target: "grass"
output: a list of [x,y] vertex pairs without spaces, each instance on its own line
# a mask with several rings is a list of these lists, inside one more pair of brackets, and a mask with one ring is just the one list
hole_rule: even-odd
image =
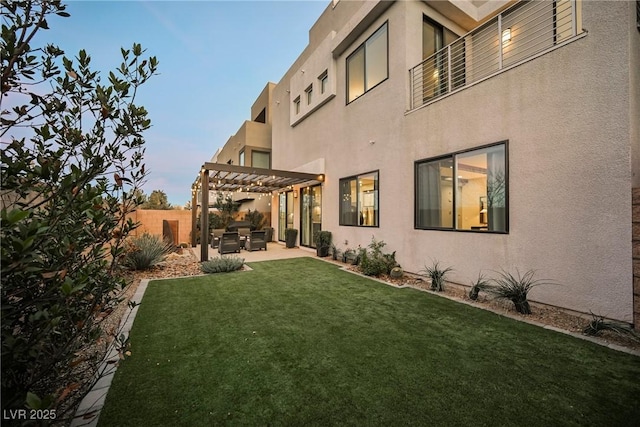
[[119,366],[100,418],[100,426],[316,425],[533,426],[632,426],[640,419],[640,358],[411,289],[400,290],[339,270],[336,266],[311,258],[252,263],[253,271],[150,282],[131,333],[132,356]]

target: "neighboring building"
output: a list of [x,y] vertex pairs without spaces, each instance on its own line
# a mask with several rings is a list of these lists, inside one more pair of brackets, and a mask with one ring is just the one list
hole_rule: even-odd
[[[230,137],[223,147],[216,152],[210,161],[214,163],[218,163],[267,169],[271,169],[271,153],[272,137],[271,114],[271,97],[275,84],[268,83],[251,107],[251,121],[245,121],[236,134]],[[263,213],[270,220],[271,198],[263,195],[249,192],[235,192],[230,195],[234,200],[240,203],[240,215],[250,210],[257,210]],[[209,198],[210,206],[215,202],[216,191],[212,191]]]
[[[639,120],[640,80],[640,40],[636,2],[566,1],[424,1],[332,1],[309,32],[309,44],[278,84],[267,88],[271,99],[266,105],[263,129],[272,126],[272,168],[325,175],[322,185],[298,188],[273,196],[272,223],[282,240],[285,226],[297,228],[301,245],[312,246],[314,230],[330,230],[339,249],[368,245],[373,237],[384,241],[407,271],[418,272],[435,260],[454,268],[450,280],[469,285],[481,272],[537,270],[536,277],[551,279],[560,284],[535,288],[530,295],[531,300],[629,322],[633,321],[632,219],[631,188],[640,186]],[[238,146],[220,151],[217,162],[241,163],[241,148],[252,147],[266,147],[241,138]],[[247,121],[238,135],[262,124]]]

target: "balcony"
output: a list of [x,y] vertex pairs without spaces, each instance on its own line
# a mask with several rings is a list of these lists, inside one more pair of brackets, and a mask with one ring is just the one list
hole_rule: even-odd
[[456,92],[530,60],[575,39],[578,33],[576,0],[560,0],[555,2],[547,1],[521,1],[467,34],[425,59],[421,63],[409,70],[410,78],[410,111],[423,107],[443,97]]

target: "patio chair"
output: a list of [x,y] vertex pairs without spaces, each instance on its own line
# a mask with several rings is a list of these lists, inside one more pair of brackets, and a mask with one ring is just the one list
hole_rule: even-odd
[[237,228],[240,238],[240,245],[242,249],[244,249],[246,240],[249,236],[251,232],[250,228],[246,227],[239,227],[241,228]]
[[225,229],[214,229],[211,236],[211,247],[215,249],[216,248],[218,248],[221,236],[225,231]]
[[240,241],[238,232],[224,232],[220,238],[220,242],[218,247],[218,251],[220,254],[240,252]]
[[259,250],[264,249],[266,252],[267,248],[266,231],[262,230],[260,231],[251,231],[250,235],[247,238],[245,244],[245,249],[249,251]]

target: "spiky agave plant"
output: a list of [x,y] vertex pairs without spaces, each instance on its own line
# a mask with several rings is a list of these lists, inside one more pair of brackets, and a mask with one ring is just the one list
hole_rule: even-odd
[[495,297],[501,299],[506,299],[511,301],[515,304],[516,311],[522,314],[531,314],[531,309],[527,297],[530,290],[534,287],[546,284],[553,284],[553,282],[542,279],[534,279],[535,270],[530,270],[522,275],[517,270],[515,275],[504,270],[499,273],[499,277],[492,280],[493,284],[485,290]]
[[163,240],[161,237],[145,233],[140,236],[134,237],[125,245],[126,250],[122,264],[127,267],[133,270],[145,270],[165,260],[166,256],[174,251],[173,244]]
[[441,268],[438,261],[433,261],[432,266],[426,266],[422,272],[431,279],[431,290],[434,290],[440,292],[444,290],[445,276],[454,269],[451,267]]
[[640,336],[633,330],[629,324],[605,319],[605,317],[591,313],[592,319],[583,330],[583,333],[587,335],[594,336],[598,334],[602,331],[608,330],[617,333],[617,334],[626,336],[637,341],[640,341]]
[[469,298],[474,301],[477,300],[480,291],[487,291],[491,286],[491,281],[485,277],[481,272],[476,280],[476,281],[472,283],[472,286],[469,292]]

